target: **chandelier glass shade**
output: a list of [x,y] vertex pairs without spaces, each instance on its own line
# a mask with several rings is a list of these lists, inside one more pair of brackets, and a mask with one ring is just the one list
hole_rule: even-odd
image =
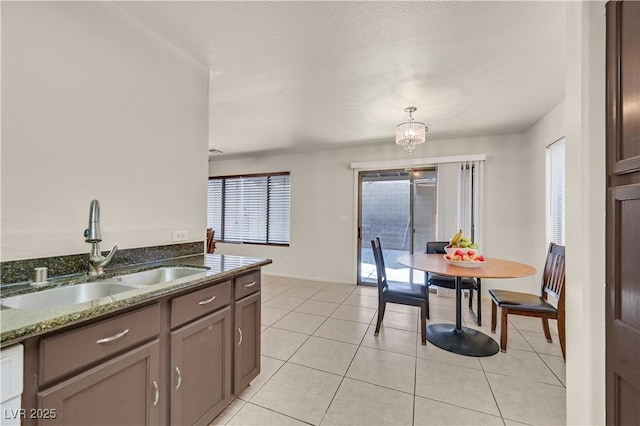
[[412,154],[418,144],[424,143],[426,139],[426,133],[431,129],[422,122],[416,122],[412,115],[418,108],[412,106],[406,108],[405,111],[409,113],[409,120],[396,126],[396,144],[401,145],[410,154]]

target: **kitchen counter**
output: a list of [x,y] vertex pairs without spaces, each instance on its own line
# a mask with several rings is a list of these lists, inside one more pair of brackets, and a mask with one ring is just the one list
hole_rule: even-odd
[[27,310],[2,307],[0,311],[0,348],[47,332],[65,327],[148,302],[152,300],[198,286],[206,282],[216,281],[256,269],[273,262],[269,259],[211,254],[203,254],[138,265],[133,265],[112,270],[101,277],[90,277],[85,274],[66,277],[53,280],[49,286],[36,289],[30,285],[3,287],[2,296],[7,297],[17,294],[84,282],[106,280],[117,276],[165,266],[187,266],[203,268],[203,272],[168,282],[143,287],[95,300],[69,306],[37,310]]

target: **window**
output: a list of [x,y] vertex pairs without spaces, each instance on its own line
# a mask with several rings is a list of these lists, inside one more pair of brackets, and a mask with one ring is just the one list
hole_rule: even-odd
[[547,202],[548,210],[547,227],[548,241],[561,245],[565,245],[565,139],[560,139],[547,147],[547,190],[548,198]]
[[219,177],[210,178],[208,185],[208,208],[207,215],[208,227],[214,230],[217,241],[262,244],[289,245],[290,219],[290,172],[268,174]]

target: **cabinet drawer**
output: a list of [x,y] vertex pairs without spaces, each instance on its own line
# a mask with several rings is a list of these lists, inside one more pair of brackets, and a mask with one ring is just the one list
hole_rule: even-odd
[[235,283],[235,300],[238,300],[248,295],[256,292],[260,290],[260,272],[259,270],[236,278]]
[[87,366],[159,335],[160,327],[160,305],[155,305],[105,320],[95,324],[86,326],[57,335],[42,339],[40,343],[40,365],[39,384],[44,384],[73,372],[79,371]]
[[214,311],[230,303],[230,297],[231,281],[225,281],[225,282],[211,286],[177,298],[172,300],[171,319],[171,327],[172,329],[201,316]]

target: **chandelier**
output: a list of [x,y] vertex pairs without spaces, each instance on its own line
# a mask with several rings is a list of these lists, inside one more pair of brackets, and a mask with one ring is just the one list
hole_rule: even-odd
[[431,129],[423,123],[414,121],[412,114],[418,108],[411,106],[404,109],[409,113],[409,120],[396,126],[396,144],[403,146],[408,154],[412,154],[417,144],[425,143],[426,137],[426,133]]

